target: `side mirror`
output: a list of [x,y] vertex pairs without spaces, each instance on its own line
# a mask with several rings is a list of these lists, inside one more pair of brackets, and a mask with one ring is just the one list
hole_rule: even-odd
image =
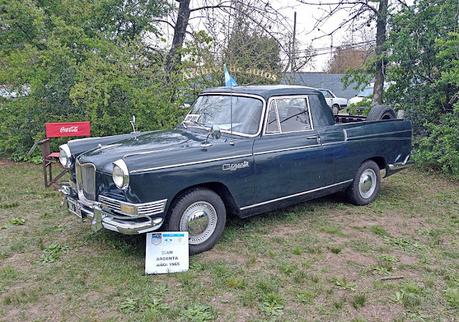
[[210,130],[210,132],[211,136],[215,139],[219,139],[221,136],[221,130],[219,126],[213,125]]
[[192,106],[191,105],[187,103],[184,103],[178,107],[181,109],[188,109]]

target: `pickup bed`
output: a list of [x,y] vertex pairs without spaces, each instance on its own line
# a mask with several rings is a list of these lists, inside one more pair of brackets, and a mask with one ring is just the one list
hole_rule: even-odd
[[362,117],[346,116],[334,116],[320,92],[305,86],[277,86],[252,86],[228,88],[214,88],[203,91],[193,105],[184,122],[171,131],[136,132],[111,137],[82,139],[70,141],[61,147],[61,163],[71,170],[72,180],[61,188],[69,211],[77,216],[90,219],[94,230],[103,228],[126,234],[137,234],[159,230],[188,231],[191,254],[211,249],[222,234],[228,213],[243,218],[343,190],[355,205],[366,205],[375,199],[379,192],[381,177],[390,175],[410,164],[411,139],[412,131],[410,122],[401,119],[369,121]]

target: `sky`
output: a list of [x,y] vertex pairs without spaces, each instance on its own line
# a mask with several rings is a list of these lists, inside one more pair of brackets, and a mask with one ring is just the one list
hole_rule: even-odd
[[[325,70],[332,55],[333,49],[352,39],[350,31],[340,30],[336,32],[331,36],[327,35],[340,25],[348,16],[347,11],[342,11],[335,14],[320,27],[320,30],[314,28],[316,21],[322,17],[324,13],[319,6],[312,6],[298,3],[297,1],[284,1],[276,0],[272,2],[274,8],[277,4],[285,16],[290,16],[293,24],[293,20],[294,12],[297,11],[297,31],[296,36],[298,40],[300,50],[310,45],[317,50],[317,56],[313,57],[312,62],[303,69],[306,71],[316,71],[320,72]],[[361,41],[362,35],[359,31],[354,34],[354,42]],[[365,33],[372,33],[368,29]],[[321,2],[313,0],[310,2]]]
[[[295,0],[269,0],[270,4],[273,8],[278,9],[288,20],[293,27],[293,22],[294,12],[297,11],[297,30],[296,35],[299,54],[309,46],[316,50],[316,54],[310,63],[301,70],[306,71],[322,72],[326,70],[329,61],[332,56],[333,49],[341,45],[346,42],[358,42],[365,40],[372,39],[374,24],[364,30],[359,30],[353,33],[348,30],[339,30],[332,35],[334,36],[328,36],[329,33],[336,28],[348,17],[348,13],[344,11],[337,12],[321,26],[320,29],[314,28],[316,22],[324,13],[329,7],[307,5]],[[190,27],[194,32],[202,28],[202,22],[198,19],[190,19]],[[165,32],[165,36],[170,42],[173,35],[173,30],[169,28]],[[200,6],[203,0],[191,0],[191,8]],[[307,0],[315,3],[326,2],[323,0]],[[191,17],[196,13],[192,13]]]

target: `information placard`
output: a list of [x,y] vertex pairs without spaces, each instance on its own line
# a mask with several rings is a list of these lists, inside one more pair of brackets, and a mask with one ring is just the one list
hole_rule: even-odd
[[159,274],[181,272],[187,271],[189,268],[189,257],[188,232],[155,232],[151,233],[147,233],[146,240],[146,249],[145,272],[147,274]]

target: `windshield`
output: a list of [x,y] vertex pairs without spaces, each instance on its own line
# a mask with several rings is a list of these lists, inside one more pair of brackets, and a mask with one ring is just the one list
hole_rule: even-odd
[[222,95],[204,95],[198,97],[184,121],[185,124],[191,126],[199,126],[209,128],[213,126],[218,126],[222,130],[229,131],[233,131],[237,133],[252,135],[258,132],[263,106],[262,100],[249,97]]
[[368,97],[372,96],[373,92],[373,87],[368,87],[366,88],[365,88],[356,95],[359,96],[364,97]]

